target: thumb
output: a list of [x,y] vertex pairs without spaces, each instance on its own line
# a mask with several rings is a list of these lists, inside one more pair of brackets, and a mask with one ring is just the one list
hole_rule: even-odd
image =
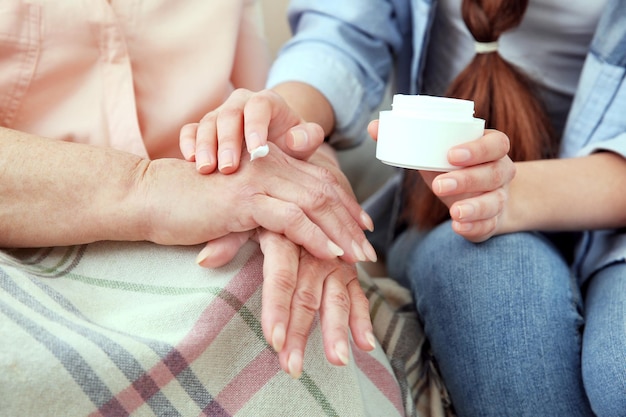
[[196,263],[201,266],[207,268],[214,268],[223,266],[232,260],[239,250],[249,239],[253,231],[247,231],[245,232],[231,233],[208,242],[198,255],[196,259]]

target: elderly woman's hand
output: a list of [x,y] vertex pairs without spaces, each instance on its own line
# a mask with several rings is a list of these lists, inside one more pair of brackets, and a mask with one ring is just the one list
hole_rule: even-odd
[[375,253],[363,232],[368,217],[351,195],[347,193],[328,169],[289,157],[270,142],[271,152],[267,157],[255,161],[243,160],[241,169],[230,175],[198,175],[193,164],[175,159],[152,160],[147,166],[138,167],[139,182],[136,203],[141,205],[141,211],[148,214],[143,220],[148,240],[162,244],[195,244],[209,241],[233,232],[249,231],[259,227],[284,235],[320,259],[340,257],[349,262],[375,259]]
[[303,369],[303,360],[309,333],[317,314],[319,314],[325,353],[329,362],[335,365],[347,365],[350,355],[350,331],[357,347],[367,351],[376,348],[369,312],[369,303],[358,281],[356,267],[339,259],[321,260],[283,236],[263,229],[254,232],[234,233],[207,243],[207,256],[201,265],[208,267],[219,267],[230,261],[242,245],[249,239],[257,240],[264,255],[263,273],[264,277],[262,304],[262,326],[267,342],[278,352],[281,368],[295,378],[299,377]]
[[303,369],[303,361],[306,344],[315,316],[319,313],[326,357],[333,365],[347,365],[350,355],[350,330],[358,348],[369,351],[376,347],[369,312],[369,303],[359,283],[355,265],[349,264],[339,259],[322,260],[310,255],[307,251],[280,235],[260,229],[259,236],[261,248],[265,256],[264,267],[262,326],[267,340],[279,354],[280,366],[293,377],[298,379]]

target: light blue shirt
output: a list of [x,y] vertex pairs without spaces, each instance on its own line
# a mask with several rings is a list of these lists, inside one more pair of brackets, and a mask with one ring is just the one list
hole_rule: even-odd
[[[292,0],[288,17],[296,35],[285,45],[271,71],[268,86],[291,80],[309,83],[326,96],[335,109],[336,129],[329,141],[338,148],[358,144],[366,135],[365,127],[383,97],[388,80],[394,75],[394,92],[415,94],[421,91],[422,72],[427,43],[433,18],[435,0]],[[608,150],[626,157],[626,1],[609,0],[603,13],[588,53],[562,139],[561,157],[583,156],[601,150]],[[578,274],[583,280],[603,266],[626,260],[626,230],[590,231],[582,239],[575,265]]]

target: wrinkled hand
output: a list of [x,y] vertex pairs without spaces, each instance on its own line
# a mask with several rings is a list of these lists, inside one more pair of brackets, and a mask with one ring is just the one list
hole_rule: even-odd
[[[487,240],[498,232],[499,221],[506,207],[509,185],[515,175],[516,169],[514,163],[507,155],[510,148],[509,138],[503,133],[495,130],[486,130],[484,135],[479,139],[451,148],[448,153],[448,161],[453,165],[464,168],[444,173],[428,171],[419,171],[432,190],[449,208],[453,230],[470,241],[477,242]],[[369,125],[368,130],[371,136],[376,139],[378,127],[376,120]]]
[[256,93],[245,89],[238,89],[218,108],[206,114],[199,123],[191,123],[183,126],[180,132],[179,145],[184,158],[189,161],[195,161],[199,172],[205,174],[213,172],[217,167],[221,173],[228,174],[235,172],[239,168],[243,139],[249,152],[271,140],[293,158],[307,159],[324,140],[324,133],[321,127],[314,123],[307,123],[287,105],[281,96],[270,90],[264,90]]
[[302,374],[304,353],[309,334],[317,313],[319,314],[325,353],[329,362],[335,365],[347,365],[350,355],[349,330],[358,348],[368,351],[374,349],[375,344],[369,312],[369,303],[359,283],[355,266],[338,259],[322,260],[312,256],[309,252],[281,235],[258,228],[258,234],[250,232],[229,235],[211,242],[206,246],[214,248],[202,266],[218,267],[230,261],[242,245],[251,237],[259,241],[264,256],[262,302],[262,328],[267,341],[278,352],[281,368],[296,379]]
[[209,241],[232,232],[249,231],[261,226],[268,230],[284,235],[294,242],[303,246],[315,256],[325,260],[339,256],[350,263],[365,259],[364,253],[375,253],[363,233],[368,218],[354,198],[344,190],[330,171],[287,156],[270,142],[271,152],[267,157],[255,161],[243,160],[242,166],[237,172],[227,176],[219,174],[198,175],[193,164],[177,159],[162,159],[151,161],[141,176],[139,200],[150,213],[147,220],[148,240],[162,244],[196,244]]
[[[319,310],[326,357],[332,363],[338,365],[345,364],[349,356],[348,329],[352,331],[353,338],[358,347],[365,350],[373,349],[375,344],[367,301],[357,280],[355,266],[338,259],[323,260],[313,256],[310,252],[281,235],[259,228],[258,238],[265,256],[264,267],[263,308],[262,321],[265,337],[279,354],[281,367],[295,378],[301,373],[303,357],[307,339],[315,315]],[[232,259],[243,244],[251,237],[251,233],[234,233],[207,243],[204,250],[208,256],[201,257],[200,265],[207,267],[219,267]],[[323,169],[335,178],[338,184],[351,194],[349,182],[342,173],[326,144],[309,159],[308,165],[314,169]],[[374,249],[356,247],[357,258],[376,260]],[[371,220],[367,220],[368,228],[372,229]]]

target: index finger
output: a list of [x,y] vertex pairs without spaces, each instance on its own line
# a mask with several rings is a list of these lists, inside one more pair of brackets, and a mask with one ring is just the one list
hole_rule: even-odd
[[322,128],[314,123],[306,123],[287,103],[279,94],[271,90],[264,90],[251,96],[244,109],[244,134],[248,151],[252,152],[257,147],[264,145],[270,140],[274,143],[284,152],[297,159],[306,159],[315,151],[324,140],[324,133]]

